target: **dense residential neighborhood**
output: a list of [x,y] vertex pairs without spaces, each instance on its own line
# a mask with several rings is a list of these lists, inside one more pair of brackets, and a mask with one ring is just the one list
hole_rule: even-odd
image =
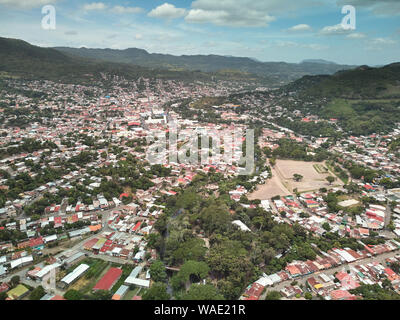
[[[400,301],[400,1],[243,0],[133,1],[0,0],[0,301],[18,315],[23,308],[16,308],[8,301],[101,301],[102,308],[86,308],[93,314],[114,301],[131,301],[127,315],[143,314],[148,319],[251,318],[270,315],[274,307],[300,315],[299,304],[305,305],[307,316],[318,304],[330,306],[322,310],[348,315],[333,304],[345,304],[363,318],[356,305],[365,313],[375,309],[369,301]],[[107,308],[113,314],[124,314],[119,308]],[[31,318],[35,308],[25,308]],[[76,318],[77,308],[68,308]],[[292,308],[285,305],[304,301]],[[59,317],[60,308],[50,316]]]
[[[142,78],[135,82],[114,79],[112,88],[104,87],[101,81],[93,86],[67,85],[45,81],[25,82],[10,80],[15,92],[2,92],[1,105],[10,105],[2,115],[1,144],[1,221],[0,234],[2,291],[8,299],[24,299],[40,288],[43,300],[86,298],[98,296],[114,300],[147,298],[146,292],[161,281],[151,266],[161,264],[170,277],[167,291],[182,291],[175,283],[186,264],[204,260],[192,254],[192,261],[169,254],[168,243],[175,227],[164,226],[173,208],[190,212],[197,200],[190,190],[196,190],[216,200],[223,192],[232,218],[225,217],[226,228],[243,237],[263,229],[264,222],[248,219],[246,211],[267,214],[276,228],[280,225],[294,226],[315,237],[300,259],[281,260],[286,254],[293,255],[293,245],[283,250],[274,245],[274,257],[264,258],[253,275],[254,283],[247,283],[240,294],[227,294],[225,298],[263,299],[276,290],[284,300],[317,297],[328,300],[359,299],[363,294],[353,291],[363,285],[390,285],[397,293],[399,274],[398,265],[400,226],[399,154],[391,148],[400,133],[399,126],[386,135],[350,136],[332,141],[329,136],[316,139],[281,126],[275,121],[287,112],[284,107],[274,106],[279,93],[241,94],[242,86],[222,82],[212,87],[205,83],[191,84]],[[247,126],[261,123],[264,128],[256,131],[256,169],[250,176],[240,176],[243,140],[232,139],[230,158],[210,156],[207,162],[182,161],[194,134],[207,134],[220,143],[232,131],[243,134]],[[149,162],[147,156],[160,134],[174,134],[173,129],[178,127],[176,145],[177,159],[164,152],[155,153],[157,165]],[[199,240],[199,250],[207,252],[213,242],[209,227],[202,222],[189,242]],[[304,114],[298,109],[294,116],[305,123],[322,121],[316,115]],[[297,155],[281,154],[291,148],[300,148],[305,142],[308,148]],[[23,94],[22,87],[38,93],[33,99]],[[318,241],[327,237],[333,242],[324,249]],[[55,278],[55,286],[49,286],[45,281],[50,275]],[[205,274],[197,279],[215,282]],[[209,111],[199,114],[199,105]],[[202,210],[224,210],[217,206]],[[217,97],[208,102],[208,96]],[[332,125],[341,127],[332,119]],[[207,147],[208,153],[215,150]]]

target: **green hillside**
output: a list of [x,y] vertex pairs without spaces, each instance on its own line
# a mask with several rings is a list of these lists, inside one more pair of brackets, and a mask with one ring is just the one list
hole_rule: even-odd
[[400,62],[379,68],[372,68],[364,66],[353,70],[339,72],[331,76],[308,76],[296,81],[281,89],[281,92],[288,94],[296,99],[297,105],[292,105],[289,98],[285,101],[291,109],[300,109],[305,114],[310,113],[318,115],[325,119],[337,118],[341,127],[347,132],[354,135],[365,135],[373,133],[387,132],[394,128],[400,121]]
[[136,79],[140,77],[181,80],[186,81],[193,81],[228,80],[249,81],[268,84],[272,84],[272,80],[252,74],[227,70],[218,72],[210,73],[198,71],[156,69],[130,64],[118,62],[109,62],[101,61],[87,57],[80,57],[68,55],[54,49],[35,46],[21,40],[0,38],[0,73],[2,76],[52,80],[58,80],[68,82],[89,82],[95,79],[99,79],[102,73],[122,76],[128,79]]
[[374,68],[363,66],[353,70],[341,71],[331,76],[305,77],[289,85],[287,89],[293,91],[297,91],[304,95],[315,97],[328,97],[354,99],[374,99],[383,97],[388,98],[395,98],[400,97],[400,63],[396,63],[380,68]]
[[286,83],[300,78],[305,75],[332,74],[338,71],[355,68],[355,66],[339,65],[332,63],[322,63],[319,61],[307,60],[299,64],[280,62],[261,62],[251,58],[214,55],[187,55],[177,56],[165,54],[151,54],[142,49],[132,48],[124,50],[99,49],[75,48],[59,47],[55,49],[70,56],[75,56],[100,60],[127,63],[138,65],[145,67],[192,71],[197,70],[204,72],[218,72],[222,70],[234,70],[246,73],[255,74],[259,76],[273,79],[277,83]]

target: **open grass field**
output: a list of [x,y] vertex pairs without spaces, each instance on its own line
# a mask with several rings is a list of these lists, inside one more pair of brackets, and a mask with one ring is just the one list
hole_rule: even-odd
[[[321,188],[326,188],[335,186],[343,186],[343,182],[339,178],[330,186],[326,179],[330,175],[334,174],[327,172],[325,163],[309,162],[286,160],[277,160],[276,166],[272,170],[273,177],[264,184],[259,186],[253,193],[247,197],[251,200],[259,199],[262,200],[266,200],[278,195],[283,196],[292,194],[294,189],[296,189],[300,192],[319,190]],[[293,178],[294,173],[303,176],[303,180],[296,182]]]

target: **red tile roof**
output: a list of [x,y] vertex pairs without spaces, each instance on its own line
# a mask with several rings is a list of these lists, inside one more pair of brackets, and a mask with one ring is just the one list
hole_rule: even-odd
[[103,277],[96,285],[93,289],[94,290],[110,290],[113,285],[118,281],[122,274],[122,269],[116,268],[110,268],[106,274]]

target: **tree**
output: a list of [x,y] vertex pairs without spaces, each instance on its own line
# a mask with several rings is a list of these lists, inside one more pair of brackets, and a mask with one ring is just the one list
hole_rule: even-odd
[[220,294],[218,292],[216,288],[212,285],[208,284],[204,285],[198,284],[193,284],[188,291],[188,292],[183,295],[182,300],[204,300],[202,301],[211,300],[224,300],[224,297]]
[[226,231],[230,221],[231,221],[231,216],[230,216],[228,207],[224,203],[219,201],[215,201],[201,211],[201,218],[204,230],[208,233],[211,234],[215,232],[222,232]]
[[194,260],[199,261],[204,260],[204,257],[207,251],[204,240],[197,237],[192,237],[192,234],[189,235],[191,238],[184,240],[185,236],[190,232],[186,230],[181,232],[171,231],[170,236],[166,243],[166,253],[165,262],[171,265],[172,264],[176,265],[181,264],[189,260]]
[[156,260],[158,261],[153,262],[151,266],[150,267],[150,274],[153,281],[158,282],[165,282],[167,279],[167,275],[166,270],[164,265],[162,261]]
[[147,290],[143,296],[142,295],[143,300],[169,300],[170,296],[167,291],[167,285],[163,283],[154,283],[151,288]]
[[355,289],[351,290],[348,291],[353,294],[362,296],[365,300],[400,300],[400,295],[388,288],[383,288],[381,287],[377,284],[372,285],[368,285],[362,284],[362,285]]
[[113,294],[110,292],[106,290],[96,290],[92,296],[92,300],[110,300],[112,298]]
[[12,286],[13,288],[17,286],[20,282],[20,277],[18,276],[13,276],[10,281],[11,288]]
[[172,279],[172,284],[175,290],[179,290],[185,283],[188,287],[193,276],[197,281],[203,279],[208,275],[209,271],[209,266],[204,262],[191,261],[187,261],[180,269],[180,270]]
[[29,299],[32,300],[40,300],[46,293],[43,287],[41,286],[39,286],[33,290],[30,295]]
[[332,176],[329,176],[325,179],[329,182],[330,185],[337,179]]
[[322,228],[326,230],[327,232],[331,231],[331,225],[330,227],[329,223],[326,222],[322,224]]
[[0,301],[5,300],[8,296],[6,292],[1,292],[0,295]]
[[310,292],[306,292],[305,294],[305,298],[308,300],[312,300],[312,294]]
[[396,228],[396,227],[393,220],[391,220],[387,227],[387,229],[393,232]]
[[82,300],[83,296],[79,291],[71,289],[72,290],[69,290],[65,293],[64,298],[68,300]]
[[303,176],[299,174],[294,174],[293,177],[293,179],[297,182],[301,181],[303,178]]
[[156,249],[160,251],[160,250],[162,243],[161,235],[158,233],[154,233],[149,234],[147,238],[147,245],[151,248]]
[[210,267],[213,276],[223,280],[219,281],[218,287],[225,298],[233,300],[238,298],[255,272],[254,267],[250,260],[250,253],[243,245],[241,241],[231,240],[225,240],[212,246],[207,257],[207,262]]
[[281,298],[281,294],[277,291],[270,291],[267,295],[265,299],[266,300],[280,300]]

